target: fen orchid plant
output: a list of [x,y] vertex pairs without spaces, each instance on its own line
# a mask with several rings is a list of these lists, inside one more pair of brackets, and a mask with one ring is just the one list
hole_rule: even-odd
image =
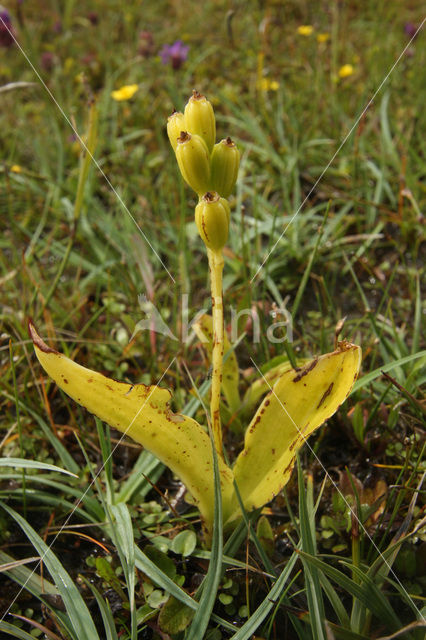
[[[242,516],[236,485],[245,511],[261,507],[273,499],[289,480],[297,452],[309,435],[327,420],[347,397],[358,374],[362,349],[346,341],[339,342],[337,349],[294,368],[288,363],[279,365],[254,382],[242,400],[240,396],[238,364],[224,329],[223,312],[222,277],[224,264],[223,249],[227,241],[231,216],[228,198],[235,186],[239,164],[239,151],[229,136],[216,144],[216,125],[212,104],[195,90],[183,113],[175,112],[168,118],[167,131],[183,178],[199,197],[194,220],[206,248],[210,270],[212,316],[202,315],[195,328],[204,345],[212,366],[209,416],[212,438],[206,427],[190,417],[171,411],[171,392],[159,386],[118,382],[78,364],[46,345],[31,322],[29,326],[37,357],[45,370],[61,389],[99,418],[132,438],[154,454],[176,474],[185,485],[200,513],[209,539],[213,528],[214,506],[213,445],[216,449],[221,488],[224,531],[230,531]],[[264,395],[245,431],[244,446],[233,466],[228,465],[223,446],[221,415],[246,415]],[[224,348],[228,353],[224,362]]]

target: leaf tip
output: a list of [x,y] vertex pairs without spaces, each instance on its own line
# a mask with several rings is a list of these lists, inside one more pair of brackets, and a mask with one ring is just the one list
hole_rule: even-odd
[[30,337],[33,342],[34,346],[38,348],[41,351],[45,353],[58,353],[54,349],[50,348],[42,339],[39,335],[33,323],[31,318],[29,318],[28,323],[28,329]]

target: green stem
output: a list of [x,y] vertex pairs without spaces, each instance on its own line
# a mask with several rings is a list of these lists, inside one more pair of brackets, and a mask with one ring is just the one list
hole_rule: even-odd
[[220,402],[223,362],[224,340],[223,302],[222,283],[222,276],[224,264],[222,250],[215,251],[207,249],[210,270],[213,326],[212,365],[212,378],[211,391],[210,412],[212,428],[216,450],[219,456],[223,458],[222,441],[222,435],[220,413]]

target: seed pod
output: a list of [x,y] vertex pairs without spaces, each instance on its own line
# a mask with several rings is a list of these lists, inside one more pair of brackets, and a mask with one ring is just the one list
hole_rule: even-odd
[[195,220],[199,233],[207,248],[216,251],[222,249],[226,242],[228,237],[230,214],[230,209],[228,201],[220,196],[217,192],[207,192],[201,199],[195,210]]
[[185,119],[184,115],[180,112],[175,111],[173,114],[168,117],[167,124],[167,133],[172,147],[174,151],[176,151],[177,143],[180,133],[186,129],[185,124]]
[[196,134],[202,137],[206,144],[211,154],[216,137],[216,128],[214,112],[211,103],[207,100],[205,96],[194,90],[192,95],[185,107],[184,111],[186,128],[192,134]]
[[207,147],[203,139],[197,135],[182,131],[177,141],[176,156],[179,168],[184,179],[187,183],[199,196],[199,197],[209,189],[210,175],[210,161]]
[[228,137],[215,145],[211,157],[211,188],[218,192],[222,197],[226,198],[231,194],[236,182],[238,174],[240,158],[240,154],[238,149],[234,142]]

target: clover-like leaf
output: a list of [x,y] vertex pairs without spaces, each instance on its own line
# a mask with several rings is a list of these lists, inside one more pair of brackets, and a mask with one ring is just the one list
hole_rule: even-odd
[[[206,529],[211,530],[214,512],[214,493],[212,447],[209,436],[199,423],[187,416],[172,412],[169,405],[171,397],[169,390],[156,386],[134,385],[115,381],[80,365],[46,345],[37,333],[31,322],[29,328],[37,357],[44,369],[60,388],[77,402],[99,418],[132,438],[154,454],[180,478],[191,494],[204,519]],[[224,514],[227,515],[226,505],[230,504],[233,491],[233,471],[219,458],[219,469],[223,496]]]
[[[246,431],[244,448],[238,457],[233,469],[235,478],[244,506],[248,511],[261,506],[273,499],[288,481],[296,458],[296,453],[311,433],[333,414],[347,397],[357,377],[361,360],[361,348],[345,341],[340,343],[336,351],[318,357],[299,368],[286,371],[280,377],[264,399]],[[228,525],[239,516],[239,506],[234,497],[234,507]]]

